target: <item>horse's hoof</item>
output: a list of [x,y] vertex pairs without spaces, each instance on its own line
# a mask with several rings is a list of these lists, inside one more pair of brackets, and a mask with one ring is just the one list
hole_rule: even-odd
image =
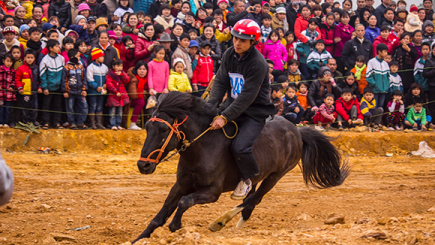
[[180,229],[181,229],[181,225],[176,225],[170,224],[169,226],[169,230],[172,232],[174,232]]
[[222,224],[224,223],[217,221],[212,222],[209,226],[209,228],[212,232],[216,232],[221,230],[225,225],[226,224]]
[[241,229],[243,229],[245,225],[246,222],[243,218],[243,216],[241,216],[236,226],[236,228]]

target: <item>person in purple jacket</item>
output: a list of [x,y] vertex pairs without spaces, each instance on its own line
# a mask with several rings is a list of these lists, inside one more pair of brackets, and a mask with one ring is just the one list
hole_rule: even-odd
[[341,54],[343,50],[345,43],[351,39],[354,28],[349,25],[350,17],[348,13],[344,11],[340,11],[340,22],[335,28],[334,33],[334,37],[337,38],[341,38],[339,39],[341,40],[336,43],[335,50],[333,56],[337,61],[337,70],[338,70],[342,73],[344,73],[344,65],[342,61],[341,60]]

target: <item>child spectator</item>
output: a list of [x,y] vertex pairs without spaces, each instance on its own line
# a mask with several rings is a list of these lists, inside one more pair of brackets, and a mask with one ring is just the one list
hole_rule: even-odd
[[360,108],[361,112],[364,118],[364,125],[368,125],[374,128],[379,128],[382,119],[382,115],[384,111],[382,107],[377,107],[376,109],[376,101],[374,98],[373,88],[367,87],[364,89],[363,98],[361,99]]
[[16,100],[15,89],[16,91],[15,73],[15,69],[13,67],[14,60],[11,54],[6,54],[2,60],[3,64],[0,67],[0,127],[9,128],[9,124],[8,123],[11,110],[12,102]]
[[423,100],[416,98],[413,103],[414,104],[412,108],[410,108],[405,119],[405,124],[408,128],[412,128],[416,132],[420,127],[423,131],[427,130],[426,126],[427,122],[426,117],[426,110],[423,106]]
[[336,100],[335,104],[336,108],[336,112],[338,113],[337,118],[339,130],[343,130],[343,122],[347,123],[349,127],[355,124],[362,124],[364,119],[361,113],[360,109],[360,105],[357,99],[354,98],[352,89],[348,88],[343,88],[341,97]]
[[301,32],[301,35],[303,35],[307,41],[305,43],[300,40],[298,42],[297,47],[297,51],[299,55],[300,59],[299,60],[301,64],[302,73],[306,79],[310,78],[307,64],[307,60],[308,56],[314,48],[315,42],[318,39],[320,39],[320,33],[316,31],[317,27],[317,21],[315,18],[311,18],[308,23],[308,29],[305,30]]
[[88,65],[88,60],[89,56],[87,52],[88,48],[84,40],[80,39],[74,44],[74,48],[78,50],[80,54],[80,58],[79,59],[80,62],[85,68],[86,69]]
[[65,37],[62,42],[62,51],[61,55],[62,55],[66,64],[69,60],[68,53],[68,51],[73,49],[74,47],[74,40],[70,37]]
[[286,20],[286,8],[284,7],[279,7],[277,8],[276,9],[276,13],[274,13],[272,17],[272,21],[271,25],[273,29],[276,29],[280,27],[283,28],[287,25]]
[[261,33],[262,37],[261,42],[264,43],[267,41],[268,37],[272,30],[271,25],[271,21],[272,19],[270,15],[268,14],[264,14],[262,17]]
[[365,56],[363,55],[359,55],[356,60],[355,67],[349,72],[352,72],[354,74],[356,81],[358,84],[358,90],[360,94],[363,94],[364,88],[366,88],[368,85],[366,78],[367,69]]
[[337,117],[337,113],[335,112],[334,101],[334,95],[332,94],[326,94],[325,97],[324,102],[319,108],[316,112],[313,118],[313,123],[318,125],[318,129],[323,131],[325,129],[321,126],[325,124],[326,124],[326,129],[330,128],[330,124],[335,122],[335,121]]
[[196,29],[191,29],[187,32],[191,39],[192,40],[196,40],[198,36],[198,30]]
[[187,75],[189,79],[191,79],[193,75],[192,66],[191,68],[191,63],[188,52],[188,48],[190,44],[190,36],[184,33],[180,36],[179,45],[172,55],[172,60],[175,60],[176,58],[180,58],[184,60],[185,66],[184,71]]
[[287,61],[287,56],[288,56],[287,52],[285,48],[278,39],[279,39],[279,35],[278,31],[274,30],[270,32],[268,39],[264,45],[263,51],[262,52],[263,56],[267,59],[269,59],[274,62],[274,70],[278,70],[282,71],[283,70],[283,66]]
[[420,84],[425,92],[429,92],[429,88],[428,79],[423,76],[424,67],[427,59],[429,58],[430,50],[430,44],[426,43],[423,43],[421,47],[422,57],[417,60],[414,67],[414,79],[416,83]]
[[331,54],[333,53],[335,44],[339,39],[334,38],[334,31],[335,27],[334,22],[335,20],[334,13],[328,13],[326,16],[326,21],[323,23],[319,25],[321,33],[322,38],[325,42],[326,50],[327,51]]
[[430,20],[426,19],[428,20],[425,20],[422,26],[422,31],[424,32],[423,34],[423,38],[422,42],[425,43],[425,42],[432,43],[434,40],[435,34],[433,33],[434,29],[434,23]]
[[14,60],[14,62],[13,67],[15,71],[23,64],[23,61],[21,57],[22,56],[21,51],[19,47],[14,46],[13,48],[12,46],[10,53],[11,53]]
[[398,90],[394,90],[392,94],[392,100],[388,102],[387,107],[389,112],[387,116],[386,117],[387,126],[389,130],[403,130],[403,124],[405,117],[405,107],[402,97],[403,99],[403,93]]
[[422,46],[423,32],[420,30],[418,30],[414,32],[412,36],[412,41],[410,45],[414,47],[416,49],[418,58],[422,57],[422,50],[421,52]]
[[103,125],[103,114],[104,96],[101,96],[107,93],[106,88],[106,77],[108,73],[108,67],[104,63],[104,51],[98,48],[93,48],[91,52],[91,56],[92,62],[87,68],[86,74],[88,85],[88,99],[89,117],[91,124],[91,129],[106,129]]
[[[49,52],[41,61],[39,67],[40,71],[40,75],[41,87],[44,93],[43,97],[42,110],[42,118],[43,124],[42,129],[47,130],[50,123],[51,118],[54,126],[58,129],[62,129],[61,122],[62,100],[61,89],[60,91],[61,82],[62,70],[65,64],[65,60],[62,56],[58,54],[60,50],[59,43],[55,40],[48,40],[46,46]],[[50,114],[49,112],[52,108],[53,107],[54,112]]]
[[269,69],[268,68],[269,78],[269,83],[274,83],[274,77],[272,73],[273,72],[274,62],[269,59],[266,59],[266,61],[268,65]]
[[406,92],[412,83],[414,83],[413,68],[414,70],[414,63],[417,58],[417,53],[415,47],[410,45],[410,41],[411,35],[408,33],[404,33],[400,36],[401,40],[401,44],[394,51],[392,58],[392,60],[398,62],[398,72],[403,82],[403,88]]
[[289,83],[294,84],[296,85],[294,86],[298,86],[299,82],[306,79],[304,77],[298,68],[300,63],[296,60],[295,59],[291,59],[288,63],[289,67],[288,72],[289,70],[289,77],[288,75],[289,81]]
[[294,85],[293,84],[288,86],[283,101],[283,116],[289,121],[296,125],[300,123],[304,115],[305,111],[301,105],[299,103],[296,94],[296,89]]
[[191,40],[189,46],[188,53],[190,58],[192,62],[192,70],[195,71],[198,61],[199,56],[198,53],[199,45],[197,41],[195,40]]
[[[278,77],[276,81],[277,84],[281,84],[284,90],[286,90],[286,89],[289,85],[288,77],[285,75],[278,75],[277,73]],[[295,86],[294,84],[293,86]]]
[[[286,51],[287,49],[288,56],[287,60],[290,61],[291,59],[298,60],[298,55],[296,51],[297,47],[297,42],[295,41],[295,37],[294,32],[290,31],[287,31],[285,36],[286,42],[287,40]],[[287,63],[284,68],[287,69]]]
[[272,85],[271,88],[271,101],[274,105],[277,110],[276,116],[281,116],[283,112],[283,98],[282,100],[283,87],[279,84],[275,85]]
[[88,44],[90,44],[90,42],[87,29],[87,22],[86,17],[85,17],[82,15],[77,15],[75,18],[75,24],[69,26],[69,29],[75,31],[79,35],[78,39],[82,39],[83,40]]
[[69,60],[63,68],[62,72],[61,87],[62,92],[65,99],[66,108],[70,129],[76,130],[77,129],[89,129],[84,123],[86,119],[88,112],[88,105],[86,101],[88,86],[85,74],[85,69],[82,64],[79,63],[80,53],[77,49],[72,49],[68,51],[68,56]]
[[24,48],[22,44],[16,39],[15,38],[16,33],[14,28],[12,27],[5,27],[2,32],[4,36],[5,39],[1,40],[0,45],[4,45],[6,52],[9,52],[12,47],[15,46],[19,47],[20,48],[22,53],[24,53]]
[[389,87],[389,65],[383,60],[387,54],[388,50],[387,45],[381,43],[377,45],[376,49],[377,51],[377,56],[369,60],[367,67],[367,72],[366,77],[368,85],[373,89],[374,93],[374,97],[377,103],[377,107],[383,107]]
[[384,59],[384,60],[388,65],[392,60],[392,55],[391,54],[387,54]]
[[29,39],[29,31],[30,27],[28,25],[24,24],[20,26],[20,35],[18,39],[19,41],[23,46],[24,50],[27,48],[27,42]]
[[401,77],[397,72],[399,68],[399,63],[396,61],[391,61],[389,64],[390,70],[390,74],[389,81],[390,79],[389,93],[391,94],[393,91],[398,90],[402,92],[403,94],[403,86]]
[[109,70],[106,80],[107,91],[109,92],[109,97],[108,97],[106,106],[111,107],[109,108],[110,120],[110,125],[112,126],[111,130],[122,130],[125,128],[121,127],[122,115],[122,107],[129,103],[129,98],[125,86],[130,80],[126,73],[123,72],[123,67],[122,60],[116,58],[112,63],[112,69]]
[[420,99],[425,102],[427,98],[421,86],[422,85],[416,84],[418,83],[413,83],[410,88],[408,92],[408,93],[405,94],[405,107],[408,108],[414,105],[413,103],[415,99]]
[[329,52],[325,50],[325,43],[323,39],[321,39],[316,41],[315,47],[311,53],[309,55],[307,59],[307,65],[313,79],[317,79],[317,74],[320,68],[326,65],[328,60],[328,59],[332,58],[332,56]]
[[148,80],[149,90],[150,94],[155,96],[158,93],[168,93],[169,66],[169,64],[162,59],[165,57],[165,50],[164,46],[160,45],[156,45],[154,48],[154,52],[156,57],[148,63]]
[[309,116],[311,112],[311,106],[308,102],[308,86],[309,86],[307,82],[302,82],[297,85],[298,90],[296,93],[297,98],[299,103],[301,106],[305,111],[304,119],[305,118],[306,120]]
[[192,88],[190,84],[189,80],[187,76],[183,71],[183,70],[185,66],[183,59],[177,58],[173,60],[173,69],[170,70],[169,80],[168,81],[168,85],[169,91],[173,91],[186,92],[190,93],[192,92]]
[[38,85],[39,75],[39,71],[38,67],[34,63],[36,59],[35,54],[30,51],[26,51],[24,57],[24,61],[23,65],[18,68],[15,75],[15,80],[16,84],[19,94],[16,99],[20,100],[19,103],[23,108],[22,113],[22,121],[25,123],[30,123],[35,124],[36,120],[37,112],[37,92],[42,94],[42,88]]
[[337,84],[340,88],[344,89],[345,88],[350,88],[353,92],[354,97],[360,99],[362,96],[359,92],[358,88],[359,86],[357,82],[355,80],[355,75],[351,72],[347,71],[349,72],[345,73],[344,79],[337,82]]
[[219,9],[222,11],[223,15],[224,18],[223,19],[225,24],[227,22],[226,15],[227,17],[228,11],[227,9],[228,5],[228,0],[219,0],[217,4]]
[[201,44],[200,53],[196,67],[194,71],[192,79],[193,91],[197,92],[197,96],[201,97],[205,90],[209,85],[213,77],[213,72],[214,64],[213,60],[210,56],[211,48],[211,44],[207,41],[203,41]]

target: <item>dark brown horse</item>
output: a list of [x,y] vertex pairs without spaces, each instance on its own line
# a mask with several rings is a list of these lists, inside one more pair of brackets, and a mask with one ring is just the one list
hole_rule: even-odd
[[[296,128],[293,124],[281,117],[275,117],[267,122],[262,132],[254,145],[253,151],[261,174],[252,178],[253,186],[252,190],[240,205],[229,211],[210,224],[209,228],[213,231],[218,231],[237,214],[242,212],[241,218],[236,227],[242,228],[256,206],[267,192],[271,190],[282,177],[302,160],[301,166],[305,183],[318,188],[326,188],[341,185],[350,171],[344,163],[341,167],[341,156],[336,149],[322,133],[309,128]],[[221,129],[208,132],[180,154],[177,172],[177,180],[170,192],[162,208],[145,230],[134,242],[151,235],[154,230],[163,225],[176,209],[178,210],[168,228],[173,232],[181,228],[181,219],[184,212],[194,205],[216,202],[223,192],[233,191],[241,178],[230,150],[231,140],[226,138]],[[158,105],[153,115],[154,119],[146,124],[147,136],[141,154],[141,159],[137,163],[139,170],[142,174],[152,174],[161,160],[171,151],[183,146],[183,139],[191,141],[207,129],[217,113],[216,109],[209,105],[201,99],[188,94],[177,92],[171,92],[160,97]],[[229,124],[225,129],[234,132],[234,126]],[[262,181],[257,190],[257,184]]]

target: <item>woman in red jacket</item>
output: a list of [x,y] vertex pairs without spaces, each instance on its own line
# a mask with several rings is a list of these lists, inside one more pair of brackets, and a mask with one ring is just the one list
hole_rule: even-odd
[[[113,23],[111,29],[114,33],[116,37],[115,43],[112,45],[118,50],[120,58],[123,62],[123,68],[126,73],[131,66],[128,61],[126,56],[127,52],[125,46],[122,41],[122,34],[123,34],[121,25],[116,23]],[[109,39],[111,38],[109,32]]]
[[325,42],[326,50],[327,51],[332,55],[333,53],[336,41],[334,37],[334,33],[335,25],[334,26],[335,18],[334,13],[329,12],[326,16],[326,20],[324,23],[320,24],[320,29],[322,38]]
[[135,53],[134,51],[135,59],[135,64],[141,60],[148,62],[152,53],[153,53],[154,46],[159,44],[155,37],[155,32],[154,27],[152,23],[146,23],[143,29],[143,33],[141,32],[139,33],[138,38],[135,44]]
[[[298,16],[296,20],[294,29],[297,40],[301,41],[302,43],[306,43],[308,40],[306,36],[301,33],[302,32],[308,28],[308,21],[312,18],[314,18],[314,14],[313,16],[311,12],[311,7],[308,5],[306,5],[302,7],[301,14],[298,14]],[[316,30],[319,34],[319,35],[318,39],[322,39],[322,36],[319,27],[317,27]]]
[[142,27],[142,23],[140,23],[138,18],[136,14],[132,13],[128,15],[127,21],[127,25],[122,29],[123,33],[123,36],[127,36],[127,35],[132,37],[134,43],[136,44],[136,42],[138,38],[139,31]]

